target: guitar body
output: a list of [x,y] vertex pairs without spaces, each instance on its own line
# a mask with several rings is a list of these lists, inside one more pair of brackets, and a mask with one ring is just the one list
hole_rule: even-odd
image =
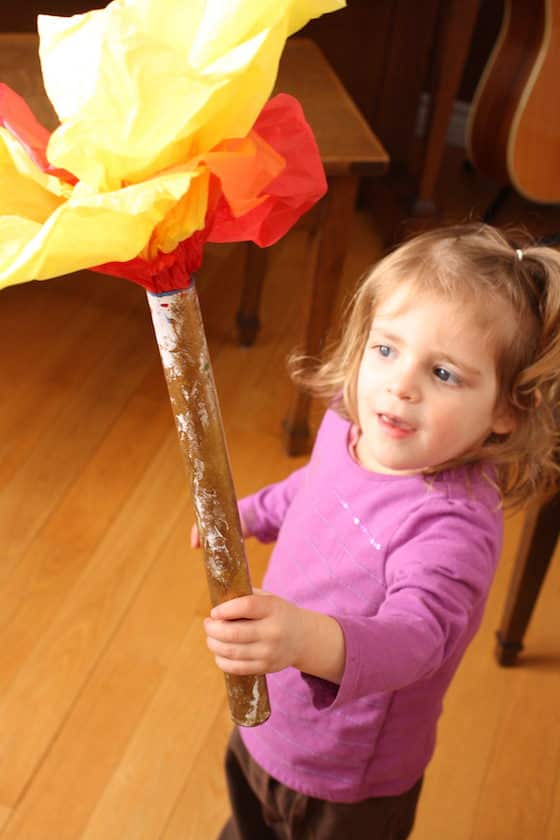
[[560,196],[560,0],[505,0],[502,26],[493,50],[474,96],[467,134],[468,156],[476,168],[502,185],[510,184],[524,197],[537,203],[559,203]]

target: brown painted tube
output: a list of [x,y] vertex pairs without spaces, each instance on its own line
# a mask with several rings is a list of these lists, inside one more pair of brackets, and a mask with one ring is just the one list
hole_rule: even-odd
[[[197,293],[193,282],[188,288],[167,293],[147,295],[182,452],[190,479],[194,509],[203,549],[211,603],[215,605],[236,597],[248,594],[252,591],[230,465]],[[265,676],[238,676],[225,674],[231,716],[236,725],[257,726],[271,715]]]

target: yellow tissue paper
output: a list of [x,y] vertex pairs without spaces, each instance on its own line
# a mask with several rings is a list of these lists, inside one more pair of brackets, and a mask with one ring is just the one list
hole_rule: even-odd
[[[47,158],[52,169],[67,170],[68,177],[43,172],[5,126],[0,128],[0,287],[35,279],[42,279],[111,261],[125,261],[155,251],[170,252],[176,244],[203,227],[208,199],[209,155],[223,140],[246,137],[272,91],[286,38],[311,18],[344,7],[343,0],[117,0],[105,8],[67,18],[39,16],[40,55],[45,88],[61,122],[48,141]],[[249,195],[243,199],[249,207],[257,200]]]

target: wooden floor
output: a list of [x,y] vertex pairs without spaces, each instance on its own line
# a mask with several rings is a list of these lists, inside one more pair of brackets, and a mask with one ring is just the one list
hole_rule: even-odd
[[[192,515],[168,400],[143,291],[124,281],[87,274],[17,287],[0,293],[0,553],[0,840],[212,840],[228,811],[221,767],[223,749],[230,728],[222,678],[205,647],[201,623],[208,606],[201,556],[187,547]],[[493,659],[493,634],[499,618],[522,517],[508,523],[506,547],[482,628],[451,687],[441,723],[437,753],[428,773],[413,840],[554,840],[560,836],[560,561],[554,563],[526,641],[526,652],[516,669],[501,670]],[[223,245],[208,252],[199,288],[238,494],[285,475],[303,461],[283,455],[280,424],[290,393],[283,359],[296,340],[299,310],[293,267],[306,256],[297,234],[274,249],[263,308],[264,327],[254,349],[238,348],[233,326],[241,279],[242,249]],[[380,232],[385,235],[392,191],[380,185],[378,205],[358,216],[345,275],[348,287],[382,251]],[[490,187],[468,180],[456,154],[448,160],[447,218],[465,216],[490,194]],[[268,550],[250,544],[254,583],[262,577]],[[557,213],[542,211],[539,224],[560,227]],[[509,212],[529,219],[534,210],[517,201]]]

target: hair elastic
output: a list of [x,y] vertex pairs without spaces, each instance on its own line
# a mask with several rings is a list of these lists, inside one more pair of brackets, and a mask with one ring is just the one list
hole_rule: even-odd
[[522,249],[515,249],[515,253],[518,260],[519,261],[521,262],[523,259],[524,254]]

